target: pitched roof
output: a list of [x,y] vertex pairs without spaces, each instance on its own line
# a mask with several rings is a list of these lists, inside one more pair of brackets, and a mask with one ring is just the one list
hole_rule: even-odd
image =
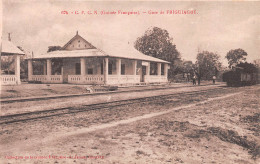
[[[134,48],[134,46],[113,40],[114,39],[108,39],[104,37],[101,39],[95,36],[94,37],[89,35],[90,36],[86,37],[88,41],[86,41],[95,47],[95,49],[74,50],[69,51],[69,50],[52,51],[43,55],[35,56],[34,59],[58,58],[65,58],[86,57],[112,57],[130,59],[134,59],[139,60],[156,62],[165,63],[169,63],[169,62],[153,57],[146,55],[145,55]],[[78,33],[77,35],[73,37],[70,41],[63,46],[63,48],[64,48],[78,36]],[[84,38],[80,36],[82,38],[85,40]]]
[[83,40],[93,48],[96,48],[94,46],[82,37],[79,35],[78,36],[78,31],[77,34],[68,42],[61,48],[61,50],[65,50],[68,45],[72,42],[78,37],[82,39]]
[[1,54],[2,56],[11,55],[25,55],[25,53],[23,52],[16,46],[10,41],[2,40],[2,47]]

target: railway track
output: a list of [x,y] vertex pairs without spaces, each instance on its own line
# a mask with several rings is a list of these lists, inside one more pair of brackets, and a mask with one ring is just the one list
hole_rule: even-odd
[[[175,86],[173,87],[164,87],[156,88],[142,89],[132,90],[118,91],[102,92],[98,92],[94,94],[87,93],[83,94],[78,94],[66,95],[62,95],[56,96],[58,95],[53,96],[41,97],[27,97],[23,98],[7,99],[0,99],[0,103],[5,104],[10,103],[21,102],[38,101],[42,100],[57,99],[64,98],[75,97],[92,96],[101,95],[114,94],[119,93],[142,92],[158,90],[163,90],[177,88],[182,88],[183,86]],[[206,84],[204,85],[199,85],[202,86],[209,86],[213,84]],[[193,86],[184,86],[186,87],[195,87]]]
[[92,110],[107,109],[122,106],[134,104],[139,103],[152,102],[160,100],[171,99],[177,96],[181,96],[194,95],[206,93],[212,91],[214,92],[218,90],[223,90],[228,88],[226,88],[220,87],[222,88],[205,89],[205,90],[186,92],[161,95],[146,97],[123,100],[120,100],[111,102],[107,102],[95,104],[86,105],[82,105],[79,107],[70,107],[51,109],[52,110],[38,111],[25,113],[8,115],[4,116],[0,116],[0,125],[5,124],[10,124],[14,123],[31,121],[36,120],[43,119],[65,115],[77,113],[90,111]]

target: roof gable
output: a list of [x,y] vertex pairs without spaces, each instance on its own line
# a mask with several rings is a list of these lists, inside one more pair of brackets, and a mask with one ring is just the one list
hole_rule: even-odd
[[95,47],[87,41],[77,33],[74,37],[61,48],[61,50],[76,50],[91,49],[95,49]]
[[1,53],[2,56],[7,55],[25,55],[25,53],[23,52],[16,46],[10,41],[2,40],[2,46],[1,44],[2,48]]

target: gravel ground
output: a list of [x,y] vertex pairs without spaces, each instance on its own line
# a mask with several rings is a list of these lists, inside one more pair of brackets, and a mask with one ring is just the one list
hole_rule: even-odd
[[[259,104],[259,86],[250,86],[252,87],[235,88],[231,88],[221,91],[211,92],[194,96],[184,96],[174,97],[148,103],[142,103],[119,107],[107,110],[92,111],[59,117],[21,123],[17,123],[10,125],[2,125],[0,133],[0,142],[1,146],[0,155],[3,163],[86,163],[201,163],[259,163],[260,153],[259,123],[260,119]],[[86,133],[82,133],[65,136],[69,133],[76,132],[85,128],[93,127],[141,116],[145,118],[111,127],[109,126]],[[148,118],[144,117],[148,114],[170,110],[180,106],[194,104],[190,108],[186,108],[172,111],[166,114]],[[46,159],[6,159],[5,156],[31,156],[35,158],[48,158]],[[227,97],[214,100],[211,98],[225,96],[233,93],[241,93]],[[202,104],[195,104],[199,102],[210,100],[212,100]],[[63,133],[65,137],[56,137]]]

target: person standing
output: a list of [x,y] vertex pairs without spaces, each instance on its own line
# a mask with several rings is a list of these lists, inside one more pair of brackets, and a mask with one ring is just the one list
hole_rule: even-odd
[[214,74],[213,79],[213,84],[215,84],[216,76]]
[[196,85],[196,75],[194,75],[192,79],[193,81],[193,85]]

